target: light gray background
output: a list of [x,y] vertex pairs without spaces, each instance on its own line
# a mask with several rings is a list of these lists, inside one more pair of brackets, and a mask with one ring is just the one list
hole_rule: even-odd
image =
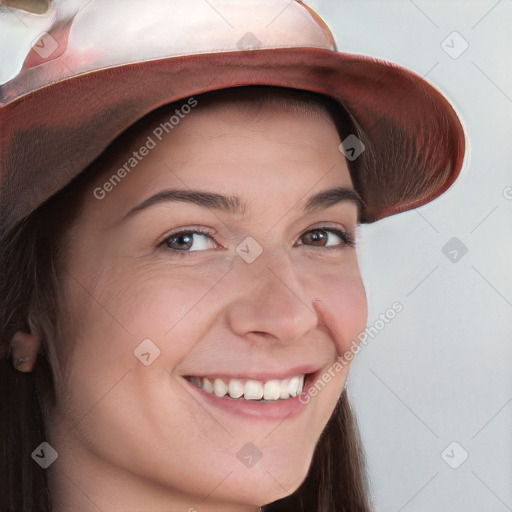
[[[361,268],[369,299],[369,326],[397,300],[404,309],[360,350],[355,359],[349,380],[349,388],[366,450],[375,510],[381,512],[501,512],[512,511],[512,183],[510,150],[512,146],[512,0],[309,0],[309,4],[325,19],[335,36],[340,50],[380,57],[408,67],[425,78],[445,93],[461,116],[468,135],[468,152],[460,179],[443,196],[427,206],[361,228],[359,249]],[[34,22],[21,15],[19,23],[2,34],[0,83],[15,75],[32,41],[45,27],[44,19]],[[453,236],[457,237],[469,251],[453,263],[441,250]],[[455,59],[444,50],[459,53],[464,42],[451,34],[456,30],[470,46]],[[456,469],[450,468],[459,464],[466,451],[469,457]]]

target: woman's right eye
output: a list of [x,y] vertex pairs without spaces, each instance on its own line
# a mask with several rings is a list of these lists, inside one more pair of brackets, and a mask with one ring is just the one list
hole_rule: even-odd
[[213,238],[209,233],[196,229],[194,230],[184,230],[173,233],[165,238],[162,242],[164,244],[171,250],[181,254],[190,252],[194,252],[208,249],[208,242],[214,242]]

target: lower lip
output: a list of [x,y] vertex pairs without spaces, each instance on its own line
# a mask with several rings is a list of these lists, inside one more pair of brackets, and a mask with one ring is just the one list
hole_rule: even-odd
[[[267,402],[261,402],[242,399],[234,399],[226,395],[220,398],[214,394],[208,393],[196,386],[186,379],[183,380],[198,394],[200,398],[213,406],[232,414],[241,415],[266,419],[278,419],[293,418],[302,412],[307,404],[300,401],[299,396]],[[316,374],[309,374],[304,383],[302,394],[307,393],[309,386],[314,380],[312,377]]]

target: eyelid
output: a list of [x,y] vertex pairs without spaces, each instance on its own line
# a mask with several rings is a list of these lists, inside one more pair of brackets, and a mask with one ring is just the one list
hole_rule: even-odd
[[[165,243],[171,236],[179,234],[183,232],[190,232],[203,235],[209,238],[218,245],[222,247],[222,245],[218,243],[214,236],[218,233],[215,230],[198,226],[191,225],[193,226],[189,226],[177,227],[172,229],[168,232],[160,237],[155,244],[157,248],[158,247]],[[182,251],[185,252],[196,252],[194,251]]]
[[317,223],[316,223],[309,227],[304,230],[303,233],[306,232],[317,229],[330,229],[339,230],[349,234],[351,233],[351,230],[347,228],[342,224],[341,223],[329,222],[321,222]]

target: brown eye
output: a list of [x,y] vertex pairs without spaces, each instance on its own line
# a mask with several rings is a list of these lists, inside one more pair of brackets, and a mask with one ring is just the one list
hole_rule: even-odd
[[209,244],[214,239],[207,233],[197,230],[184,230],[170,235],[161,243],[170,249],[177,252],[193,252],[210,249]]
[[170,248],[178,250],[189,250],[193,243],[193,234],[185,233],[180,233],[180,234],[172,236],[166,239],[166,245]]
[[[303,244],[321,247],[342,246],[347,245],[352,246],[353,242],[348,234],[342,230],[330,228],[316,228],[305,233],[300,239],[304,241]],[[334,235],[340,239],[341,239],[341,243],[329,243],[329,239],[330,235]]]
[[325,231],[326,230],[316,230],[306,233],[303,237],[303,239],[307,240],[314,245],[318,245],[322,246],[326,244],[328,239],[328,237]]

